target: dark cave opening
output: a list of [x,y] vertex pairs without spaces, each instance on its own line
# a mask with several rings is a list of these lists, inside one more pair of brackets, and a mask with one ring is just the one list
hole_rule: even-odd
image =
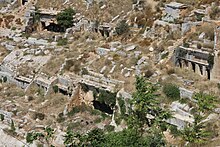
[[110,106],[106,105],[105,103],[101,103],[98,101],[93,101],[93,104],[94,108],[101,111],[109,114],[113,114],[113,111]]

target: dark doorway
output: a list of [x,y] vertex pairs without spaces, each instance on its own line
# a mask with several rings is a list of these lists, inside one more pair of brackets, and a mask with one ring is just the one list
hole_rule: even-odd
[[[65,32],[65,28],[64,28],[59,25],[54,23],[49,23],[51,24],[43,28],[46,29],[49,31],[54,32]],[[43,24],[42,22],[42,26],[45,26]]]
[[199,65],[201,75],[203,75],[203,66],[201,65]]
[[22,5],[23,5],[27,2],[29,1],[27,0],[22,0]]
[[180,58],[178,61],[180,68],[182,68],[182,64]]
[[188,61],[185,60],[184,62],[186,67],[188,67]]
[[192,68],[195,73],[195,65],[196,67],[195,63],[190,63],[192,64]]
[[94,108],[101,111],[109,114],[113,114],[113,110],[107,105],[105,103],[101,103],[98,101],[93,101],[93,104]]
[[60,90],[58,91],[64,95],[68,95],[68,92],[62,89],[58,89]]
[[208,68],[207,71],[207,77],[210,81],[211,75],[210,74],[210,70]]

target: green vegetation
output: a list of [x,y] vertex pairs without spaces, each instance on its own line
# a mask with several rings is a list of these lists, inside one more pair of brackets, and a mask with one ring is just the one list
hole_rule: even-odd
[[106,132],[113,132],[115,128],[114,126],[110,125],[106,125],[104,129]]
[[195,96],[193,98],[197,101],[198,109],[200,112],[209,112],[215,108],[216,106],[217,101],[217,97],[216,97],[212,95],[200,92],[200,93],[195,94]]
[[187,141],[191,143],[200,144],[205,143],[210,135],[210,132],[206,131],[206,126],[203,121],[202,123],[203,118],[199,115],[195,115],[195,120],[192,126],[188,126],[184,128],[185,129],[181,131],[181,135],[185,141]]
[[34,141],[40,139],[40,137],[44,137],[45,136],[41,133],[37,132],[29,132],[28,134],[27,132],[26,138],[26,142],[32,144],[33,142]]
[[[136,124],[140,125],[139,128],[142,128],[145,124],[150,127],[156,124],[157,126],[161,127],[163,123],[163,120],[167,119],[171,117],[171,113],[169,111],[162,109],[160,105],[159,104],[157,91],[159,87],[158,86],[158,85],[150,83],[151,82],[146,82],[144,78],[142,77],[137,77],[136,82],[136,92],[133,93],[133,98],[131,104],[133,107],[133,109],[130,116],[132,116],[131,122],[132,121],[134,120],[133,125],[137,125]],[[149,118],[145,116],[150,115],[153,117],[151,118]]]
[[26,142],[31,144],[34,142],[32,141],[38,140],[42,142],[46,141],[45,142],[49,145],[50,144],[49,142],[52,137],[53,137],[54,133],[54,129],[48,126],[44,128],[44,132],[39,132],[31,131],[33,132],[28,132],[26,136]]
[[220,15],[220,9],[217,4],[215,7],[214,5],[211,9],[211,11],[210,15],[211,19],[216,19],[216,17]]
[[[119,97],[118,102],[121,109],[121,115],[115,114],[115,120],[118,126],[123,118],[127,124],[127,128],[122,131],[118,132],[114,132],[114,126],[106,125],[104,130],[96,128],[85,134],[83,134],[76,132],[72,132],[73,128],[80,127],[80,122],[74,123],[69,123],[66,134],[64,136],[64,146],[76,146],[80,147],[87,146],[104,147],[102,146],[109,147],[115,146],[124,147],[135,147],[139,146],[154,147],[159,147],[167,145],[164,138],[163,131],[169,129],[171,133],[175,137],[181,137],[183,140],[188,142],[192,145],[200,145],[204,143],[208,140],[211,132],[207,131],[206,123],[203,121],[205,117],[200,117],[201,111],[206,116],[209,112],[215,108],[216,101],[216,97],[208,94],[200,93],[195,94],[194,99],[197,101],[195,107],[195,111],[194,115],[195,121],[191,124],[187,125],[183,130],[177,130],[177,127],[172,125],[167,124],[164,120],[166,120],[172,117],[170,112],[165,108],[161,107],[159,102],[160,94],[158,93],[159,85],[148,82],[145,78],[141,77],[137,77],[135,85],[137,90],[132,94],[133,98],[130,102],[131,107],[128,108],[128,117],[123,117],[125,114],[125,103],[123,99]],[[26,138],[27,142],[32,143],[36,140],[46,141],[49,145],[49,139],[53,137],[55,131],[51,128],[45,128],[44,133],[32,132],[27,134]],[[96,114],[102,115],[97,112],[93,112],[91,108],[83,104],[82,106],[74,107],[72,111],[68,113],[68,116],[73,116],[75,113],[87,111],[93,114],[98,115]],[[179,94],[178,88],[172,84],[168,84],[168,90],[166,89],[165,91],[169,91],[168,96],[172,98],[176,98]],[[106,98],[110,98],[116,95],[110,95],[105,91],[101,91],[100,93],[94,94],[99,98],[100,95]],[[115,102],[110,101],[101,99],[102,102],[108,102],[108,104],[115,104]]]
[[180,91],[178,87],[176,85],[169,83],[170,84],[165,84],[163,87],[163,91],[164,93],[167,97],[172,99],[173,100],[179,100],[180,98]]
[[33,22],[34,24],[40,22],[40,11],[36,6],[35,14],[33,16]]
[[163,135],[156,130],[153,131],[149,134],[144,137],[143,137],[139,134],[138,130],[132,129],[126,129],[120,132],[111,132],[107,134],[105,134],[103,130],[99,129],[94,129],[87,134],[83,135],[78,133],[74,133],[71,131],[67,131],[66,135],[64,137],[64,144],[67,146],[77,146],[81,147],[84,146],[103,147],[103,146],[107,147],[111,147],[115,146],[120,147],[134,147],[141,146],[152,147],[156,147],[165,146],[165,142],[163,138]]
[[53,86],[53,91],[56,93],[60,92],[59,91],[59,89],[57,85]]
[[[101,146],[109,147],[116,146],[127,147],[127,146],[131,147],[144,146],[149,147],[153,146],[157,147],[166,145],[162,131],[167,129],[166,124],[163,120],[171,117],[170,112],[166,110],[161,108],[157,99],[158,95],[156,93],[158,89],[158,86],[151,83],[145,81],[145,79],[141,77],[137,77],[136,84],[136,91],[133,95],[133,99],[130,104],[133,105],[134,109],[129,109],[129,117],[127,121],[129,127],[120,132],[113,132],[114,128],[113,126],[106,126],[105,129],[106,133],[100,129],[95,129],[84,135],[78,133],[74,133],[71,131],[69,129],[64,137],[64,144],[67,146],[90,146],[103,147]],[[118,100],[122,113],[125,113],[125,103],[123,99],[119,98]],[[101,92],[100,95],[107,97],[110,96],[105,92]],[[143,128],[146,125],[148,125],[149,129],[144,131]],[[155,118],[146,118],[147,114],[151,115]],[[121,122],[121,117],[118,121],[116,117],[116,121]]]
[[3,78],[3,82],[6,83],[7,81],[7,77],[4,76]]
[[15,132],[16,128],[15,127],[14,122],[15,121],[11,120],[10,130],[13,132]]
[[122,117],[123,116],[124,116],[126,112],[126,109],[125,102],[123,98],[118,98],[118,102],[120,107]]
[[95,100],[96,98],[98,102],[99,101],[100,103],[104,103],[109,106],[113,108],[115,106],[116,102],[116,93],[112,93],[104,90],[99,90],[99,91],[98,93],[94,93]]
[[74,16],[76,12],[71,8],[70,7],[66,9],[57,15],[56,20],[57,18],[58,25],[60,25],[60,26],[65,28],[65,29],[73,26],[73,14]]
[[48,142],[49,139],[53,137],[54,131],[54,129],[48,126],[47,126],[44,131],[45,131],[45,135],[46,133],[45,138]]
[[68,44],[68,42],[67,38],[60,38],[59,40],[58,38],[57,45],[60,46],[64,46]]
[[17,28],[16,27],[12,27],[11,30],[15,31]]
[[123,20],[117,24],[116,29],[116,33],[119,35],[121,35],[129,31],[129,27],[125,20]]
[[0,120],[3,121],[4,121],[4,115],[2,114],[0,114]]

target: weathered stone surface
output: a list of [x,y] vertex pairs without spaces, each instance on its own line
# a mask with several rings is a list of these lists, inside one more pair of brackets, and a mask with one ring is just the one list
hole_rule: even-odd
[[181,88],[179,88],[180,92],[180,97],[183,98],[187,98],[191,100],[194,93],[193,91],[188,90],[184,88],[179,87]]
[[188,123],[192,124],[194,121],[193,114],[192,116],[189,112],[190,109],[188,105],[186,104],[182,104],[178,102],[173,102],[170,107],[172,108],[170,108],[173,113],[173,118],[167,120],[165,120],[169,123],[173,125],[177,126],[178,129],[183,129]]

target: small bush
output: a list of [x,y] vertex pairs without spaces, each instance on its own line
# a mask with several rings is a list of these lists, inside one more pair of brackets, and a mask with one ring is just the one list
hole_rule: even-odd
[[173,99],[174,100],[179,100],[180,98],[180,91],[178,87],[176,85],[172,84],[169,83],[169,84],[164,85],[163,90],[164,94],[169,98]]
[[7,77],[3,77],[3,82],[6,83],[7,81]]
[[199,43],[197,43],[197,48],[200,49],[202,48],[202,45]]
[[16,30],[17,28],[16,27],[12,27],[11,30]]
[[180,136],[180,132],[177,128],[176,126],[170,125],[169,128],[170,131],[173,136],[176,137]]
[[57,85],[56,85],[54,86],[53,87],[53,91],[56,93],[58,93],[59,89]]
[[65,28],[68,28],[73,26],[73,15],[77,14],[76,13],[74,9],[73,11],[73,9],[69,7],[69,8],[66,9],[58,14],[56,17],[58,24],[59,25]]
[[60,38],[57,42],[58,47],[59,46],[63,46],[68,44],[68,42],[67,38]]
[[75,122],[77,123],[72,123],[68,124],[67,129],[68,130],[72,130],[76,128],[81,126],[81,123],[79,122]]
[[126,112],[126,108],[125,103],[123,99],[124,98],[118,98],[118,102],[120,107],[122,117],[123,116],[124,116]]
[[108,132],[113,132],[115,128],[114,126],[110,125],[106,125],[104,129]]
[[65,120],[64,115],[63,117],[63,113],[60,113],[57,118],[57,122],[60,123],[64,122]]
[[121,35],[129,31],[129,27],[125,20],[123,20],[117,24],[116,29],[116,33],[119,35]]
[[167,70],[167,74],[170,75],[175,73],[175,69],[174,68],[170,68]]
[[36,112],[35,111],[32,117],[34,120],[39,119],[39,120],[43,120],[45,118],[45,114]]
[[149,70],[148,70],[144,73],[146,78],[150,78],[154,73],[153,71]]
[[4,115],[2,114],[0,114],[0,117],[1,121],[4,121]]
[[168,52],[166,53],[161,55],[161,59],[166,59],[164,58],[168,57],[169,53]]

